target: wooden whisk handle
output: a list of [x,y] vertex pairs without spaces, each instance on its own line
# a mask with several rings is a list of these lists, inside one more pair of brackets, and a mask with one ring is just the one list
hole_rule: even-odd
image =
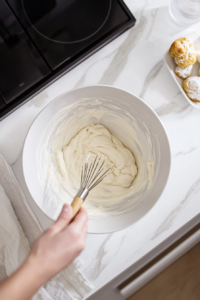
[[81,207],[83,203],[84,202],[82,198],[78,197],[75,197],[72,202],[71,204],[73,211],[73,217],[71,218],[74,218],[78,212]]

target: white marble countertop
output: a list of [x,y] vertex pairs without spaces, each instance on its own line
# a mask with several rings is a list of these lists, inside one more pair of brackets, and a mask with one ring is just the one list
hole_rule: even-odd
[[170,140],[172,155],[172,164],[170,177],[164,192],[157,203],[145,217],[127,229],[115,233],[98,235],[88,234],[85,249],[81,256],[85,263],[85,272],[94,285],[95,291],[126,269],[180,228],[200,212],[200,111],[189,105],[186,101],[171,77],[163,61],[163,57],[172,42],[178,37],[184,36],[185,28],[178,27],[170,21],[168,13],[168,0],[161,0],[125,0],[137,20],[136,26],[129,30],[62,77],[0,122],[0,152],[12,166],[14,171],[32,209],[37,212],[37,216],[44,229],[52,222],[35,206],[28,193],[23,180],[21,169],[21,154],[26,134],[32,122],[41,110],[53,99],[64,92],[82,86],[94,84],[109,84],[125,89],[141,97],[155,110],[162,120],[166,128]]

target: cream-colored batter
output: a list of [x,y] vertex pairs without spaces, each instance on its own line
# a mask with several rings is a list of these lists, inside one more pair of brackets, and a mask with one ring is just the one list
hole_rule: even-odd
[[105,164],[105,169],[109,168],[113,163],[114,165],[113,172],[108,176],[107,176],[101,184],[102,188],[99,197],[105,197],[105,190],[107,189],[111,192],[115,187],[128,188],[130,187],[137,174],[137,168],[134,156],[129,149],[128,149],[113,135],[101,124],[92,124],[79,131],[65,147],[61,150],[57,150],[57,162],[61,173],[63,177],[67,181],[69,185],[76,187],[80,184],[80,177],[82,165],[87,155],[89,154],[93,157],[99,153],[107,157]]
[[98,99],[82,99],[60,110],[54,118],[48,128],[41,143],[41,148],[38,149],[38,158],[39,178],[45,190],[43,208],[47,210],[53,207],[62,206],[64,202],[70,203],[80,187],[81,167],[88,153],[101,153],[108,157],[105,167],[109,167],[111,163],[114,163],[114,172],[105,178],[103,182],[95,187],[89,194],[84,204],[90,216],[95,218],[110,215],[120,214],[127,210],[131,210],[147,196],[156,176],[159,164],[159,145],[155,137],[152,137],[145,123],[135,111],[134,106],[130,106],[122,101]]

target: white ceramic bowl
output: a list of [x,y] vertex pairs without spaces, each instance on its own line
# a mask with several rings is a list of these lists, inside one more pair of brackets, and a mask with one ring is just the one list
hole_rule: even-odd
[[[57,98],[44,108],[34,121],[29,130],[24,145],[22,161],[25,181],[31,195],[38,207],[49,217],[54,221],[60,212],[61,206],[54,203],[44,206],[44,188],[41,184],[38,176],[37,153],[39,145],[45,132],[50,125],[53,117],[62,109],[84,98],[101,98],[114,101],[116,105],[123,106],[123,109],[131,114],[136,112],[140,119],[141,124],[145,122],[149,130],[154,148],[156,160],[155,161],[155,177],[152,186],[146,194],[142,195],[140,201],[134,208],[119,215],[112,215],[101,218],[89,218],[88,225],[88,232],[95,233],[102,233],[111,232],[125,228],[141,218],[149,211],[158,200],[163,191],[168,179],[170,169],[171,159],[170,146],[166,132],[159,118],[151,108],[139,98],[128,92],[111,86],[98,85],[96,86],[90,86],[74,90],[66,93]],[[109,128],[109,124],[105,125],[112,133],[112,128]]]

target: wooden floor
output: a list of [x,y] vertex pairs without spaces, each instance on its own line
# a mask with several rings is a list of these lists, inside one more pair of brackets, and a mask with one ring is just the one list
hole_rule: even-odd
[[175,262],[146,285],[127,300],[200,300],[200,242],[192,249]]

